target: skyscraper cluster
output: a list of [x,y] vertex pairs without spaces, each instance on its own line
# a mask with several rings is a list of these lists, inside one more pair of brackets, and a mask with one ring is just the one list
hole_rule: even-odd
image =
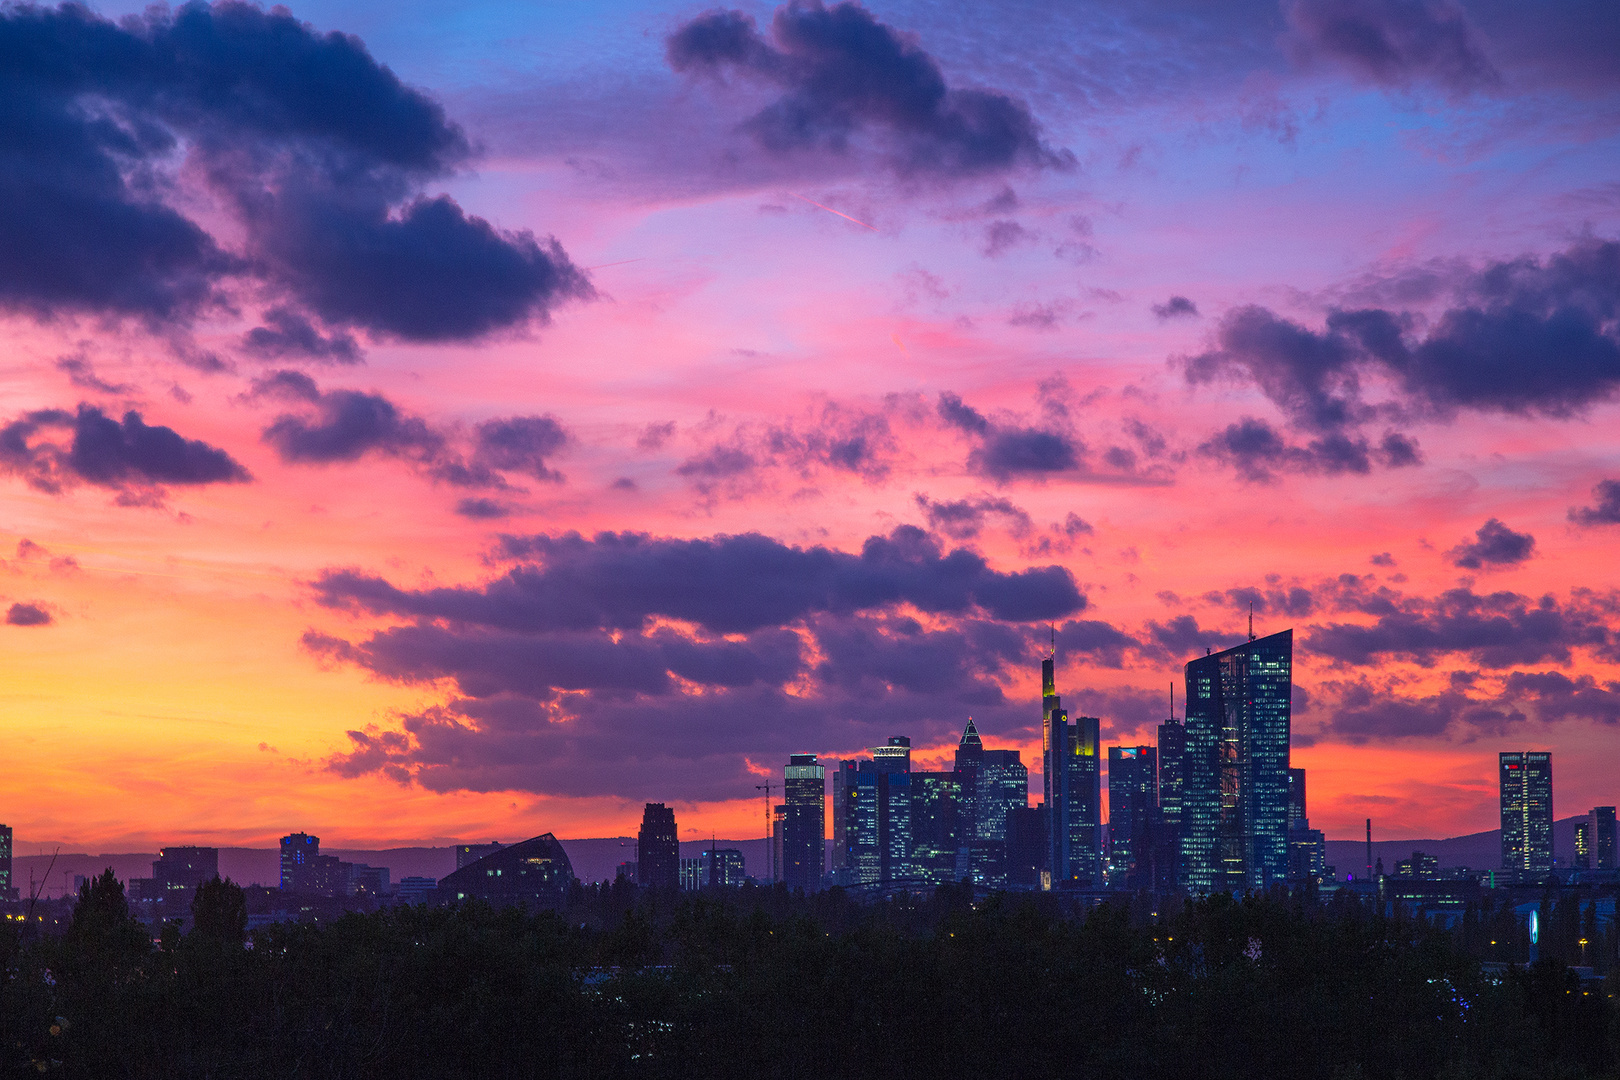
[[[1185,665],[1185,722],[1171,714],[1158,728],[1157,745],[1109,747],[1109,820],[1104,879],[1111,888],[1167,890],[1181,888],[1198,894],[1266,888],[1275,882],[1321,882],[1326,874],[1324,835],[1308,826],[1305,770],[1291,767],[1292,635],[1291,629],[1196,658]],[[1069,886],[1081,886],[1093,855],[1091,816],[1075,824],[1076,813],[1087,814],[1092,786],[1077,800],[1072,792],[1076,780],[1093,785],[1091,768],[1070,764],[1062,793],[1069,803],[1048,811],[1049,821],[1066,816],[1071,837],[1067,862]],[[1049,660],[1043,667],[1045,725],[1071,758],[1085,759],[1097,722],[1084,719],[1065,733]]]
[[[1553,836],[1554,815],[1552,761],[1550,751],[1516,751],[1499,753],[1499,796],[1501,831],[1502,872],[1524,879],[1543,878],[1553,870],[1555,863]],[[1599,805],[1574,823],[1574,849],[1570,863],[1577,870],[1616,870],[1616,807]]]
[[[968,879],[987,884],[1004,884],[1017,869],[1016,849],[1009,846],[1009,834],[1016,838],[1018,812],[1027,809],[1028,772],[1017,751],[987,749],[970,719],[959,741],[951,770],[913,770],[909,737],[896,736],[870,751],[870,757],[838,761],[833,773],[832,880],[845,885],[878,885],[898,883],[934,884]],[[819,815],[819,804],[809,815]]]
[[[1322,879],[1325,844],[1306,816],[1304,770],[1290,768],[1292,633],[1286,631],[1195,659],[1186,666],[1186,721],[1171,717],[1159,727],[1157,745],[1107,747],[1109,824],[1103,822],[1103,760],[1099,717],[1070,716],[1058,692],[1056,652],[1042,660],[1042,800],[1035,808],[1028,805],[1028,772],[1016,750],[988,750],[970,719],[949,771],[912,770],[910,738],[896,735],[863,757],[833,765],[831,880],[851,885],[961,881],[1064,890],[1139,889],[1241,892],[1288,880]],[[785,801],[775,809],[775,844],[783,880],[796,887],[813,888],[819,881],[825,771],[814,755],[794,755],[784,774]]]

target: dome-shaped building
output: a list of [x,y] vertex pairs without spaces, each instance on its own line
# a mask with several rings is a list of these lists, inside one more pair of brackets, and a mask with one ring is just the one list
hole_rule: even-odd
[[574,881],[574,875],[568,855],[554,835],[548,833],[496,851],[450,874],[439,882],[439,895],[450,902],[476,898],[497,906],[558,907],[563,904]]

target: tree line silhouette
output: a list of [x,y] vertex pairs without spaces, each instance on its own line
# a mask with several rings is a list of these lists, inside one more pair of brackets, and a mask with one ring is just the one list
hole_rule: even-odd
[[[6,1075],[43,1073],[77,1077],[767,1077],[1389,1078],[1591,1078],[1620,1076],[1620,973],[1588,986],[1553,955],[1523,969],[1481,965],[1503,913],[1474,911],[1452,932],[1339,895],[1327,903],[1287,893],[1153,905],[1144,896],[1079,911],[1052,894],[997,894],[975,905],[970,887],[942,885],[930,895],[859,905],[838,889],[808,896],[761,886],[683,894],[641,891],[625,882],[575,888],[563,911],[405,906],[318,923],[270,925],[249,935],[243,890],[217,878],[196,890],[189,930],[168,922],[155,942],[110,871],[84,885],[65,933],[48,937],[8,921],[0,933],[0,1066]],[[1582,916],[1551,911],[1555,929]]]

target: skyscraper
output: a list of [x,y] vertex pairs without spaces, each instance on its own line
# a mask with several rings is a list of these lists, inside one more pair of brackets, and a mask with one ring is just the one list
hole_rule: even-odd
[[1326,873],[1325,856],[1325,836],[1321,831],[1310,829],[1307,804],[1306,769],[1291,767],[1288,771],[1289,785],[1288,835],[1288,879],[1298,883],[1322,883]]
[[933,885],[957,881],[958,848],[965,840],[963,833],[971,831],[973,822],[963,811],[961,795],[962,783],[961,774],[955,771],[914,772],[909,775],[911,796],[910,825],[912,840],[910,866],[911,874]]
[[1132,889],[1152,888],[1155,880],[1153,835],[1158,816],[1157,763],[1156,748],[1151,746],[1116,747],[1108,749],[1109,771],[1108,777],[1110,882]]
[[1044,865],[1051,852],[1046,836],[1047,817],[1044,805],[1029,807],[1010,807],[1007,814],[1006,864],[1006,880],[1009,885],[1016,888],[1032,888],[1038,886]]
[[879,881],[882,874],[883,860],[881,854],[879,822],[879,800],[886,788],[880,789],[880,775],[871,768],[871,761],[845,763],[855,767],[851,773],[840,773],[846,799],[846,864],[844,870],[850,884],[871,884]]
[[825,787],[824,768],[813,754],[794,754],[784,769],[785,812],[783,829],[782,878],[789,888],[812,891],[820,887],[824,871],[825,851]]
[[1290,768],[1288,770],[1289,799],[1288,808],[1288,825],[1293,826],[1308,819],[1306,792],[1306,770],[1302,768]]
[[981,775],[984,765],[985,753],[982,740],[970,717],[955,752],[954,768],[959,786],[959,811],[963,822],[962,837],[963,842],[982,837],[981,824],[985,816],[980,797]]
[[877,779],[877,821],[879,868],[879,881],[886,882],[902,880],[912,877],[914,872],[910,862],[913,845],[911,812],[910,738],[903,736],[890,737],[886,746],[872,748],[871,768]]
[[1551,756],[1549,752],[1501,752],[1499,756],[1500,812],[1503,869],[1530,874],[1545,874],[1553,867],[1552,825],[1553,815]]
[[300,832],[280,838],[280,889],[285,892],[298,893],[316,893],[324,882],[318,881],[316,858],[319,854],[319,837]]
[[1617,833],[1616,806],[1599,806],[1593,808],[1590,814],[1594,863],[1598,870],[1612,870],[1617,868]]
[[14,899],[12,877],[13,830],[10,826],[0,824],[0,900]]
[[842,884],[850,883],[854,878],[846,871],[853,866],[849,817],[852,796],[851,791],[857,771],[855,760],[843,760],[836,763],[833,771],[831,788],[832,806],[832,838],[831,869]]
[[871,748],[872,757],[853,762],[853,771],[839,770],[835,785],[844,804],[845,863],[839,879],[855,885],[904,880],[913,876],[912,784],[909,737],[899,736],[890,738],[885,746]]
[[1158,728],[1157,754],[1160,825],[1158,844],[1156,887],[1165,890],[1186,886],[1185,866],[1181,856],[1185,767],[1186,729],[1174,716],[1173,687],[1171,714]]
[[1573,866],[1579,869],[1592,869],[1593,843],[1592,821],[1589,817],[1585,819],[1578,819],[1574,824],[1574,851]]
[[1005,842],[1007,835],[1007,815],[1012,809],[1028,807],[1028,770],[1021,760],[1021,753],[1016,750],[984,750],[978,786],[978,835],[980,839]]
[[1043,695],[1043,781],[1050,852],[1048,861],[1053,887],[1095,888],[1101,885],[1101,854],[1100,719],[1080,716],[1071,722],[1055,688],[1055,654],[1042,661]]
[[679,887],[679,848],[673,808],[661,803],[646,803],[638,836],[637,875],[640,885],[654,888],[675,889]]
[[156,895],[178,894],[179,899],[189,902],[198,885],[218,876],[218,849],[209,847],[173,846],[160,849],[159,859],[153,862],[153,885]]
[[1262,888],[1287,876],[1288,776],[1291,721],[1292,630],[1288,630],[1199,658],[1186,664],[1186,767],[1182,800],[1182,857],[1189,889],[1200,894]]

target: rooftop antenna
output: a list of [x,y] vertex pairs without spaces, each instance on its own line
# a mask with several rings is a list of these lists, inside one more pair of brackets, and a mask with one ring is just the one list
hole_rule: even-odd
[[1252,642],[1256,640],[1253,624],[1253,603],[1251,599],[1249,606],[1249,614],[1248,641]]
[[1055,657],[1055,624],[1049,624],[1049,628],[1051,633],[1051,646],[1050,655]]

